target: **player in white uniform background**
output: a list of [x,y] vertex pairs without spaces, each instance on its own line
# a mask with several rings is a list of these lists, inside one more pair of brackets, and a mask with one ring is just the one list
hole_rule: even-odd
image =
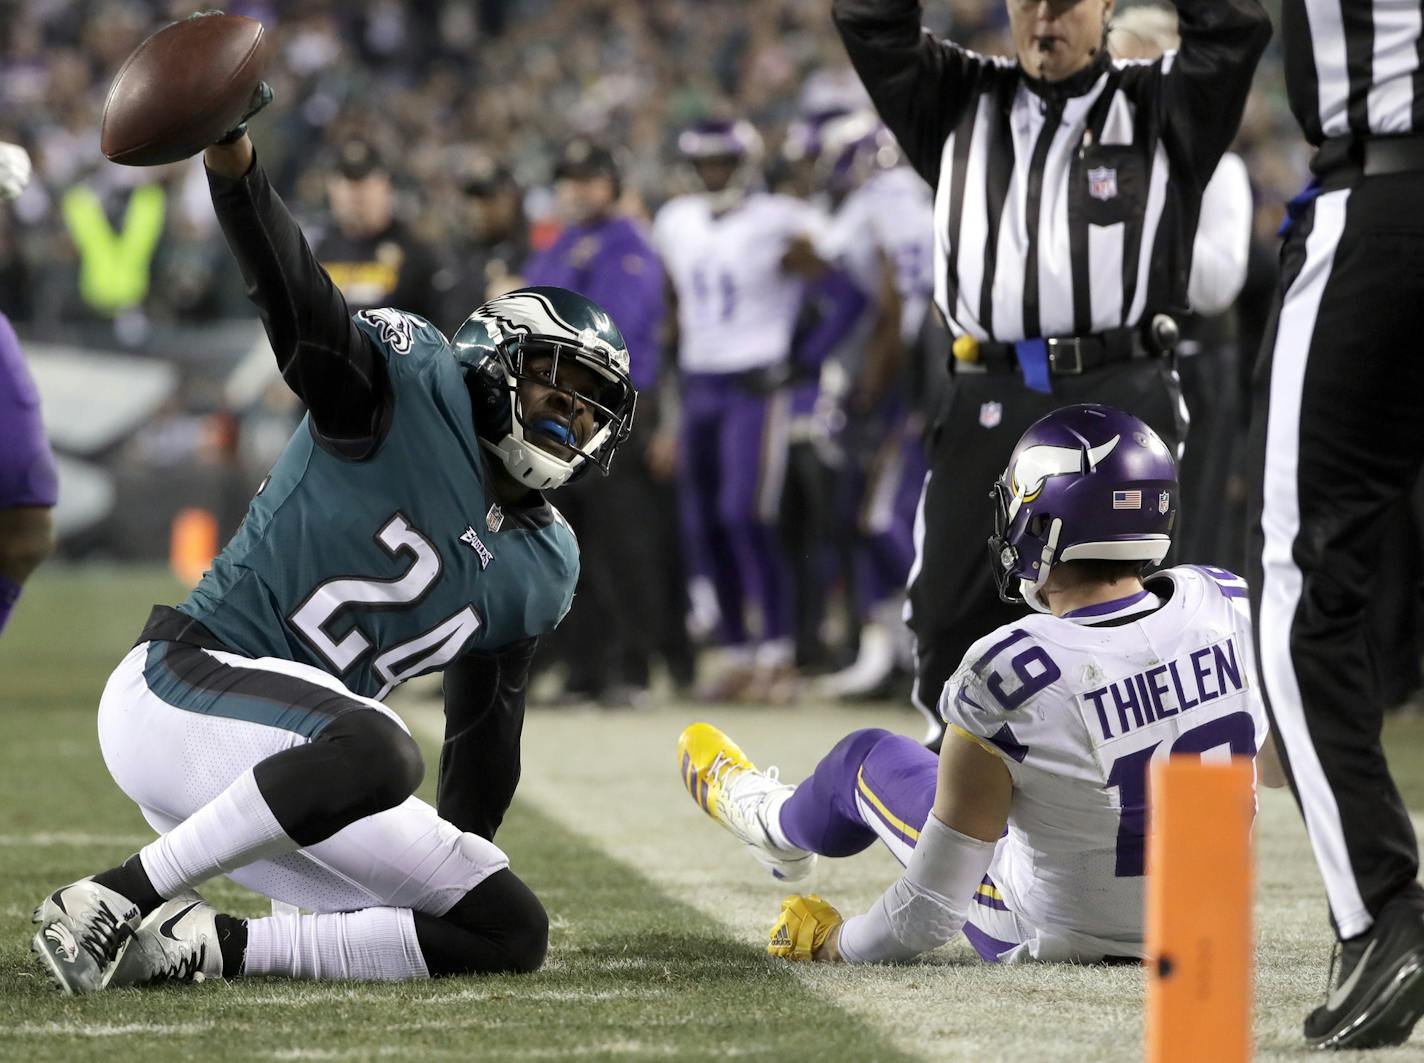
[[680,769],[695,799],[780,878],[801,878],[820,854],[846,857],[881,839],[906,870],[868,912],[846,920],[819,897],[788,897],[773,933],[772,953],[795,958],[865,963],[902,961],[945,943],[960,929],[986,961],[1096,961],[1143,957],[1146,783],[1150,762],[1170,755],[1255,757],[1268,731],[1256,677],[1244,583],[1226,570],[1186,566],[1144,575],[1169,549],[1179,493],[1174,464],[1166,447],[1143,421],[1108,406],[1073,406],[1056,411],[1029,428],[994,487],[997,531],[991,542],[1001,594],[1027,602],[1035,612],[982,638],[971,647],[938,701],[949,731],[939,758],[909,738],[878,729],[856,731],[836,745],[806,781],[792,788],[757,770],[731,740],[707,723],[690,726],[679,741]]
[[837,349],[823,378],[842,409],[844,468],[836,483],[837,527],[853,535],[851,579],[859,627],[858,654],[853,664],[820,684],[825,694],[845,699],[890,694],[898,672],[907,676],[913,646],[901,619],[906,581],[914,558],[913,521],[925,470],[923,401],[909,384],[911,356],[923,326],[933,288],[933,198],[929,187],[905,164],[893,138],[872,111],[863,109],[832,118],[817,130],[817,172],[833,213],[826,249],[870,298],[858,330]]
[[[680,483],[684,528],[695,572],[710,579],[716,595],[723,643],[738,652],[739,665],[706,696],[781,700],[789,695],[792,658],[790,586],[778,529],[790,423],[797,382],[814,379],[825,356],[865,302],[843,273],[830,267],[815,247],[823,237],[824,217],[805,201],[760,191],[761,139],[747,122],[704,121],[682,133],[678,145],[705,190],[669,200],[654,219],[654,240],[665,266],[677,308],[677,364],[681,390]],[[813,296],[821,312],[809,328],[797,324]]]

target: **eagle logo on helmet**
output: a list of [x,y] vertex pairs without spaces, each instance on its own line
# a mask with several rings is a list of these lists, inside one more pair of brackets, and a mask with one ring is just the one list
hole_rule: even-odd
[[630,361],[626,346],[613,347],[603,338],[603,334],[617,333],[617,328],[605,311],[587,300],[592,321],[583,328],[577,328],[560,314],[550,298],[533,288],[517,290],[492,299],[476,312],[494,321],[503,340],[517,335],[534,335],[550,337],[567,337],[567,341],[589,351],[600,353],[616,371],[626,374],[630,370]]

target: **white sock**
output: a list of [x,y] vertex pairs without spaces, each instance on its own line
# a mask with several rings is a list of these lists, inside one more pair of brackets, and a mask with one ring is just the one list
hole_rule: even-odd
[[776,846],[785,849],[797,849],[798,847],[788,839],[782,829],[780,819],[782,807],[794,792],[794,788],[768,794],[762,812],[764,824],[771,839]]
[[214,799],[196,811],[178,826],[140,850],[140,859],[157,893],[170,898],[215,876],[233,871],[253,862],[296,850],[299,846],[284,833],[257,787],[251,768]]
[[274,915],[247,921],[248,940],[243,975],[271,974],[296,979],[339,980],[404,980],[430,977],[418,942],[412,909],[379,907],[347,913],[307,915]]

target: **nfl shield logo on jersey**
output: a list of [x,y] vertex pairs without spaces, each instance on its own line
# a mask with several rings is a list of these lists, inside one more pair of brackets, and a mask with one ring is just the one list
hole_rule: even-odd
[[1109,167],[1100,167],[1088,170],[1089,193],[1090,197],[1102,201],[1111,200],[1117,196],[1117,173],[1115,168]]
[[1002,403],[997,401],[989,401],[982,404],[979,415],[979,424],[986,428],[994,428],[1002,422],[1003,408]]

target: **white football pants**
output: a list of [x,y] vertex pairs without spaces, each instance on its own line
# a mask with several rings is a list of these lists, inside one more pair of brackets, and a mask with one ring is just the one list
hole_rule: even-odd
[[[317,845],[245,866],[229,875],[234,881],[276,901],[315,912],[341,912],[381,906],[412,909],[439,917],[488,876],[508,866],[508,857],[491,842],[446,823],[429,804],[412,796],[396,807],[356,821]],[[183,709],[156,695],[145,675],[150,643],[140,643],[129,652],[109,679],[101,699],[98,720],[101,749],[111,776],[158,833],[166,833],[221,793],[241,775],[269,756],[310,740],[297,731],[253,720],[263,715],[250,696],[235,692],[228,700],[233,716]],[[294,705],[313,683],[370,706],[408,729],[384,704],[352,694],[337,679],[311,666],[273,658],[252,659],[230,653],[202,650],[228,667],[265,671],[269,691],[290,688]]]

